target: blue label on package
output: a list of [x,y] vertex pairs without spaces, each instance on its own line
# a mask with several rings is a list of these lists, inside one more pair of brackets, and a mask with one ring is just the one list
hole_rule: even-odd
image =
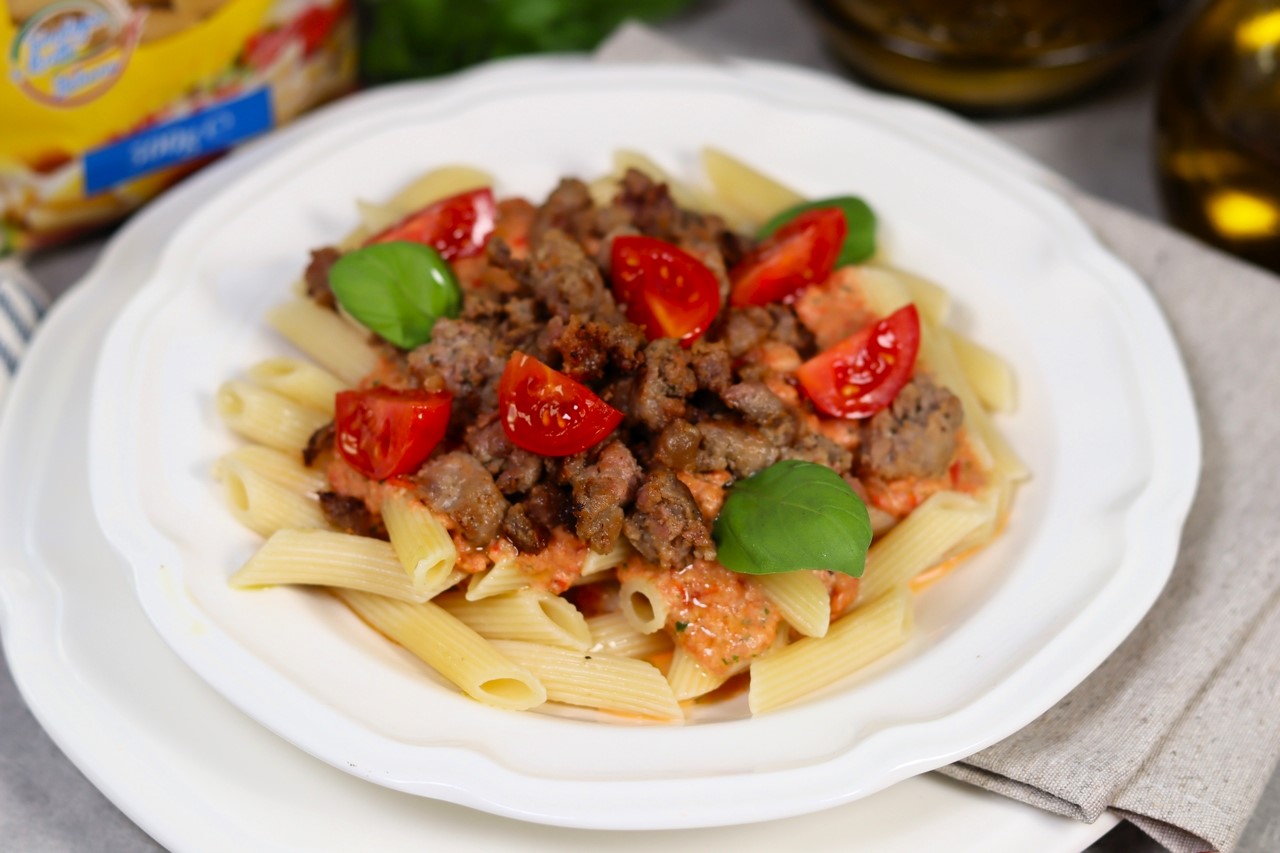
[[215,153],[271,128],[273,120],[269,89],[263,89],[184,117],[166,122],[123,140],[93,150],[84,155],[86,194],[95,194],[156,170]]

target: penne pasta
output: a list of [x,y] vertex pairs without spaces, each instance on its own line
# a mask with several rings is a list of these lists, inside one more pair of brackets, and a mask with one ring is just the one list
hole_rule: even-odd
[[580,574],[575,584],[599,581],[601,575],[624,564],[634,551],[624,537],[620,536],[612,550],[606,554],[598,554],[589,550],[583,562]]
[[899,280],[908,293],[910,301],[916,305],[922,320],[936,327],[944,326],[950,311],[950,295],[946,290],[934,283],[913,273],[888,266],[876,265],[874,268],[893,276]]
[[387,201],[385,206],[398,214],[397,219],[443,199],[475,189],[492,186],[494,182],[493,176],[485,171],[466,166],[454,165],[431,170],[412,181]]
[[709,147],[702,150],[702,161],[703,167],[717,195],[758,224],[762,224],[778,213],[802,203],[805,199],[794,191],[723,151]]
[[678,701],[687,701],[709,693],[722,685],[728,679],[713,675],[700,665],[694,657],[688,654],[680,647],[676,646],[673,653],[671,663],[667,673],[667,679],[673,694]]
[[825,638],[805,638],[759,657],[752,663],[748,703],[753,714],[769,712],[846,677],[904,644],[909,634],[912,621],[912,594],[903,588],[896,588],[834,622]]
[[672,647],[672,642],[665,632],[642,633],[636,630],[623,612],[618,611],[590,617],[586,620],[593,642],[588,651],[598,652],[626,657],[647,658],[670,651]]
[[815,572],[790,572],[757,576],[755,580],[767,598],[779,611],[788,624],[803,636],[824,637],[829,627],[831,611],[831,598],[826,586]]
[[[886,269],[868,266],[858,268],[857,281],[859,290],[870,309],[875,313],[882,316],[888,315],[906,305],[914,302],[913,295],[900,276]],[[921,310],[922,320],[927,316]]]
[[334,413],[335,395],[349,387],[336,377],[313,364],[302,360],[284,357],[278,357],[262,361],[250,368],[249,375],[254,382],[299,404],[322,412],[332,417]]
[[541,704],[548,698],[548,691],[530,671],[501,653],[490,643],[433,602],[408,603],[353,590],[338,590],[337,596],[364,621],[418,657],[472,698],[489,705],[510,710],[526,710]]
[[308,408],[271,391],[243,381],[231,380],[222,384],[217,392],[215,404],[218,413],[229,428],[250,440],[278,450],[297,452],[306,446],[312,434],[331,420],[324,413]]
[[324,472],[304,466],[298,453],[287,453],[261,445],[245,445],[223,456],[214,465],[214,478],[219,478],[225,467],[233,463],[281,485],[301,495],[314,495],[329,488]]
[[585,618],[569,601],[547,592],[535,590],[522,590],[489,597],[476,601],[469,601],[461,593],[448,593],[436,601],[455,617],[487,638],[529,641],[584,652],[592,646],[592,636]]
[[953,349],[959,364],[975,393],[983,405],[991,411],[1005,412],[1013,410],[1016,404],[1013,374],[1007,363],[1000,356],[958,333],[948,330],[946,335]]
[[355,248],[370,237],[388,228],[402,218],[403,214],[387,204],[380,204],[357,200],[356,204],[361,224],[349,238],[355,243],[348,248]]
[[381,509],[383,522],[387,529],[391,545],[416,590],[447,589],[440,584],[453,573],[457,560],[457,550],[447,530],[427,507],[400,491],[394,491],[384,497]]
[[307,496],[265,475],[250,465],[230,457],[224,457],[217,466],[217,475],[222,484],[225,502],[234,517],[244,526],[263,536],[268,536],[282,529],[327,528],[328,524],[314,496]]
[[964,409],[965,419],[971,442],[985,471],[999,466],[1008,478],[1015,481],[1024,479],[1030,474],[997,430],[966,377],[948,337],[939,330],[921,328],[920,357],[937,379],[960,399]]
[[964,538],[990,520],[994,514],[994,506],[965,494],[944,490],[931,496],[869,549],[859,591],[859,601],[870,601],[910,582],[918,574],[946,557]]
[[270,310],[267,315],[268,322],[297,348],[345,382],[353,385],[375,368],[377,356],[367,340],[367,334],[335,312],[321,307],[305,297],[297,297]]
[[499,560],[490,570],[472,576],[466,592],[467,601],[476,601],[493,596],[528,588],[532,585],[528,573],[523,570],[515,558]]
[[550,701],[670,722],[683,721],[683,714],[666,680],[655,666],[640,660],[597,653],[584,653],[548,646],[509,640],[494,640],[493,645],[499,652],[532,672],[545,688]]
[[289,584],[315,585],[359,590],[408,602],[423,602],[431,596],[430,592],[415,589],[390,545],[381,540],[324,530],[282,530],[274,533],[230,580],[231,585],[242,588]]
[[660,592],[652,582],[642,578],[634,578],[622,583],[619,593],[619,600],[622,612],[634,629],[641,633],[648,634],[660,630],[666,623],[668,607]]

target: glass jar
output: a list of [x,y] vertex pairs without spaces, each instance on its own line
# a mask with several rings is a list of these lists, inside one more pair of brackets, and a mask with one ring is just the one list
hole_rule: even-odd
[[1280,273],[1280,5],[1274,0],[1215,0],[1193,21],[1173,53],[1161,84],[1157,105],[1157,160],[1161,195],[1168,218],[1176,226],[1230,252]]
[[972,112],[1007,112],[1037,107],[1070,97],[1094,85],[1129,61],[1147,44],[1182,0],[882,0],[806,0],[834,52],[859,74],[880,85]]

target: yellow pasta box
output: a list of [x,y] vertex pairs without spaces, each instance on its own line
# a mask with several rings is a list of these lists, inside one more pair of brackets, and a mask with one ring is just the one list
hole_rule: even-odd
[[356,77],[353,0],[0,0],[0,243],[0,254],[48,245],[119,218],[182,177],[233,146],[288,121],[307,108],[352,89]]

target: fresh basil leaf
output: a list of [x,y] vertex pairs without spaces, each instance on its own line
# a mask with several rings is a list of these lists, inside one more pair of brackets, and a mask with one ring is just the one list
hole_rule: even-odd
[[720,563],[735,572],[750,574],[769,574],[789,571],[823,569],[841,572],[854,577],[861,577],[872,534],[867,509],[850,485],[828,467],[796,460],[783,460],[732,486],[713,528]]
[[449,265],[434,248],[411,242],[391,242],[363,247],[344,254],[330,269],[330,286],[342,307],[362,324],[389,342],[403,349],[411,349],[429,341],[434,323],[441,317],[457,317],[461,308],[461,290]]
[[877,218],[871,208],[860,198],[853,196],[840,196],[800,204],[776,215],[760,229],[757,236],[762,239],[771,235],[785,224],[800,214],[813,209],[835,207],[840,209],[845,215],[848,230],[836,263],[837,267],[860,263],[869,259],[875,254]]

